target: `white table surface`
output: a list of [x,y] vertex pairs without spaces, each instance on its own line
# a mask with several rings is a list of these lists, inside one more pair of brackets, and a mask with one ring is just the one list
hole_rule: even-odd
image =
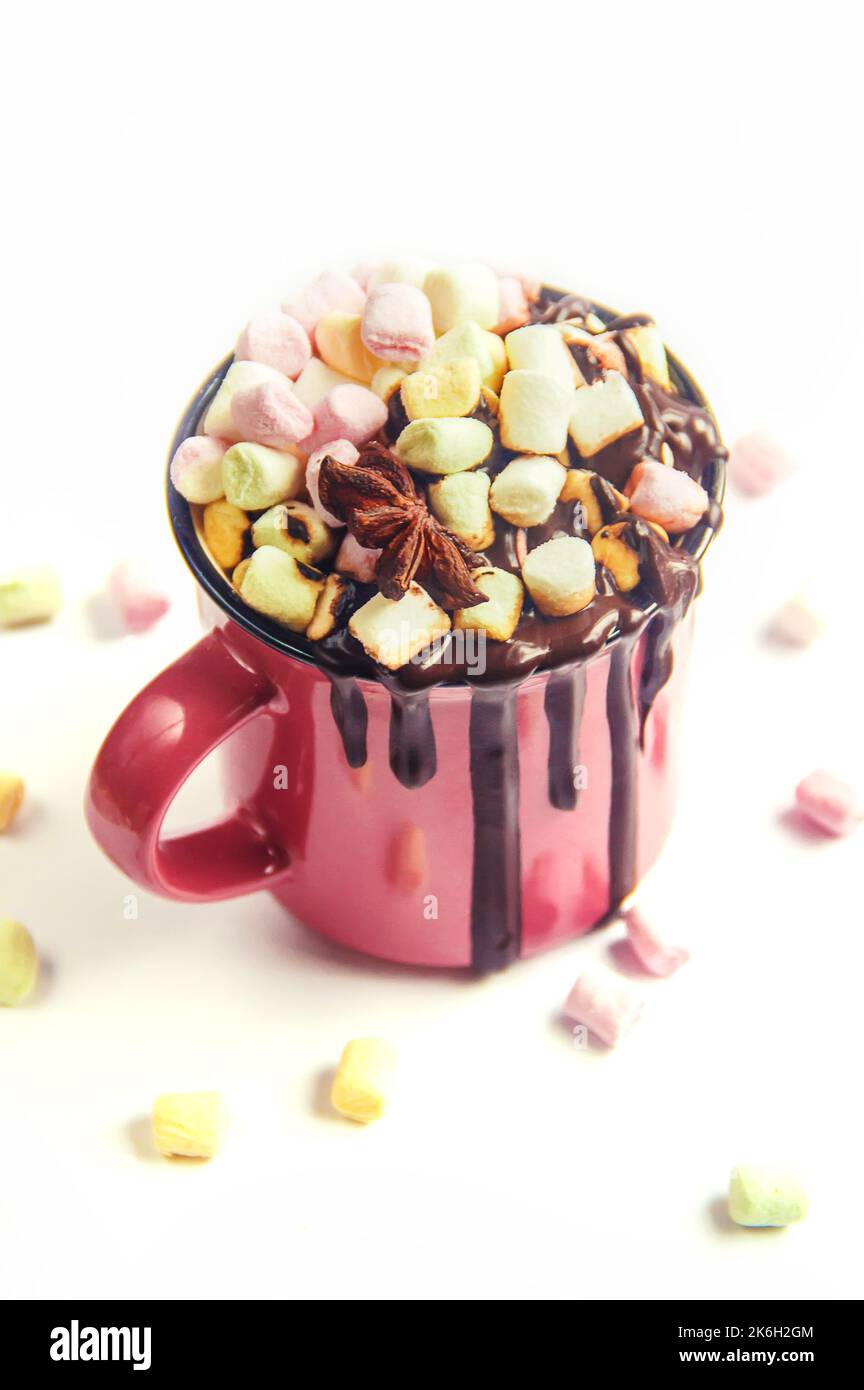
[[[29,799],[14,831],[0,839],[0,912],[28,923],[44,959],[43,982],[27,1007],[0,1012],[0,1297],[730,1298],[861,1297],[861,837],[835,842],[805,835],[787,813],[796,780],[819,764],[863,774],[856,592],[861,527],[842,512],[860,490],[861,444],[847,428],[857,409],[861,291],[845,49],[824,5],[820,28],[800,27],[786,6],[782,49],[769,19],[723,7],[670,32],[635,7],[568,19],[542,6],[508,21],[497,6],[376,7],[377,27],[355,8],[336,17],[263,5],[149,6],[137,22],[106,4],[51,8],[57,44],[42,44],[44,16],[17,14],[2,117],[19,132],[10,154],[2,268],[4,419],[0,559],[53,559],[64,577],[66,605],[53,625],[0,635],[0,761],[25,775]],[[127,699],[197,638],[193,584],[166,533],[161,493],[164,451],[182,404],[252,310],[272,305],[305,268],[407,249],[520,263],[622,308],[649,308],[710,392],[728,437],[765,423],[794,443],[803,467],[795,480],[762,503],[730,498],[727,527],[707,562],[692,675],[682,807],[666,854],[644,889],[644,906],[693,949],[693,962],[672,981],[638,980],[649,1002],[642,1024],[615,1053],[575,1049],[559,1010],[573,977],[590,957],[627,968],[612,930],[480,982],[364,962],[304,932],[264,895],[210,907],[182,906],[140,893],[137,921],[123,916],[129,885],[92,844],[80,814],[85,777],[101,738]],[[391,1036],[402,1054],[402,1083],[387,1119],[363,1131],[328,1113],[325,1082],[344,1040],[363,1031]],[[811,1181],[812,1216],[788,1233],[731,1229],[721,1202],[731,1164],[765,1157],[799,1162]],[[166,1163],[149,1150],[145,1117],[158,1091],[222,1088],[234,1117],[226,1151],[210,1165]],[[173,613],[145,637],[113,636],[98,597],[106,570],[129,551],[152,555],[176,593]],[[809,652],[783,652],[761,635],[776,605],[810,569],[826,577],[836,623]],[[207,767],[176,812],[188,824],[210,811],[216,773]],[[610,94],[591,72],[617,71]]]

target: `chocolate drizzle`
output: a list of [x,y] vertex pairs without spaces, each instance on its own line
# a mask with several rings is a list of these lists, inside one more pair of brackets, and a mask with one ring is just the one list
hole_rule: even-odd
[[550,804],[561,810],[574,810],[579,801],[576,772],[579,759],[579,741],[586,686],[586,674],[584,664],[574,667],[560,668],[550,673],[544,696],[544,707],[549,729],[548,782]]
[[435,775],[437,764],[436,743],[429,705],[428,690],[410,693],[391,690],[391,707],[389,737],[389,757],[391,769],[399,782],[408,789],[420,788]]
[[632,637],[620,640],[611,652],[607,690],[607,713],[609,729],[612,774],[608,845],[609,873],[609,911],[614,911],[635,886],[637,878],[637,803],[638,723],[631,676],[631,662],[635,643]]
[[354,677],[340,675],[331,671],[326,671],[331,684],[330,705],[334,720],[339,731],[348,765],[355,769],[365,765],[367,758],[366,736],[367,732],[368,714],[364,697]]
[[519,765],[516,711],[517,689],[511,685],[499,688],[478,686],[471,691],[470,732],[470,768],[474,824],[471,925],[472,965],[481,972],[500,969],[519,956],[521,941],[521,863],[519,817]]

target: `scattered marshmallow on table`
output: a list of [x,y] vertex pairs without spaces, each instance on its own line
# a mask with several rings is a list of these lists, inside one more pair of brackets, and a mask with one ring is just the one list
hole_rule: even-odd
[[630,908],[622,915],[631,948],[641,964],[648,972],[659,977],[668,977],[689,961],[690,953],[686,948],[668,943],[652,922],[644,917],[638,909]]
[[497,324],[499,313],[499,290],[498,277],[491,267],[478,263],[462,263],[448,267],[432,269],[425,278],[423,288],[431,304],[435,331],[442,334],[465,320],[474,321],[481,329],[491,330]]
[[223,462],[223,485],[227,500],[237,507],[249,510],[261,510],[298,495],[305,483],[305,463],[293,453],[254,443],[239,443],[226,452]]
[[351,532],[346,532],[335,559],[335,570],[362,583],[372,583],[375,579],[377,562],[381,555],[382,549],[363,547]]
[[112,570],[108,580],[108,591],[113,604],[126,630],[131,633],[141,633],[155,625],[171,606],[171,599],[164,590],[147,560],[135,557],[122,561]]
[[638,463],[632,473],[625,490],[632,512],[646,521],[658,523],[668,534],[679,534],[688,530],[700,520],[709,505],[708,493],[696,481],[683,471],[649,459]]
[[861,822],[864,817],[864,798],[855,787],[828,771],[816,770],[803,779],[798,785],[795,792],[797,806],[806,817],[827,834],[840,837],[851,833]]
[[615,1046],[639,1018],[643,1009],[643,1001],[639,995],[602,966],[590,966],[583,971],[574,984],[565,1003],[565,1014],[575,1022],[583,1024],[603,1042],[610,1046]]
[[797,1174],[786,1167],[769,1164],[748,1164],[735,1167],[730,1176],[728,1203],[730,1217],[736,1224],[747,1227],[785,1227],[806,1217],[808,1208],[807,1194]]
[[314,430],[302,443],[303,452],[314,453],[322,446],[338,439],[346,440],[358,447],[373,440],[387,421],[387,406],[374,392],[358,384],[349,383],[335,386],[317,404],[314,414]]
[[230,446],[230,441],[205,435],[191,436],[183,441],[174,454],[170,468],[171,483],[188,502],[204,505],[223,497],[222,466],[225,452]]
[[152,1130],[155,1147],[163,1156],[211,1159],[219,1152],[227,1125],[227,1109],[222,1095],[216,1091],[204,1092],[168,1093],[159,1096],[154,1103],[152,1115]]
[[38,958],[35,945],[29,932],[21,923],[11,919],[0,919],[0,1006],[12,1007],[24,1002],[34,989],[38,976]]
[[755,430],[739,438],[731,448],[727,468],[727,476],[739,492],[755,497],[764,496],[796,470],[797,464],[785,448],[765,430]]
[[284,313],[299,322],[310,338],[315,334],[319,322],[327,313],[338,312],[352,314],[361,314],[367,298],[362,288],[352,276],[337,270],[330,270],[321,273],[298,292],[285,298],[281,306]]
[[21,777],[14,773],[0,769],[0,834],[8,830],[17,816],[24,799],[25,785]]
[[809,584],[784,602],[775,614],[769,625],[770,636],[797,647],[807,647],[823,634],[827,626],[828,595],[824,602],[815,590],[817,586]]
[[374,1037],[364,1037],[350,1040],[344,1047],[332,1086],[331,1101],[334,1108],[342,1115],[359,1123],[366,1124],[380,1118],[384,1113],[389,1101],[396,1070],[397,1056],[394,1047],[386,1040]]
[[305,478],[306,486],[313,508],[317,514],[329,527],[342,527],[344,523],[327,510],[320,501],[318,482],[321,466],[325,458],[330,457],[341,463],[349,465],[356,463],[359,457],[358,449],[349,439],[336,438],[312,452],[307,460]]
[[20,626],[49,620],[55,616],[62,603],[62,593],[59,579],[55,571],[47,566],[34,566],[0,574],[0,626]]
[[235,347],[235,361],[248,360],[260,362],[270,366],[292,379],[297,377],[311,357],[311,346],[308,334],[300,323],[289,315],[282,313],[269,313],[251,320],[240,334]]
[[261,382],[235,394],[232,399],[231,408],[232,423],[241,440],[262,444],[272,448],[281,449],[297,443],[310,434],[315,426],[312,412],[293,392],[286,378],[281,381]]
[[364,345],[372,354],[387,361],[420,361],[433,346],[435,339],[430,302],[422,291],[411,284],[385,283],[374,287],[367,298],[361,321],[361,334]]

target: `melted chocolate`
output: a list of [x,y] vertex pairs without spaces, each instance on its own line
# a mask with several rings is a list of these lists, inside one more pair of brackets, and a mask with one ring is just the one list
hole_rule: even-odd
[[427,690],[409,694],[398,690],[392,698],[389,737],[389,756],[391,770],[402,785],[409,789],[421,787],[435,775],[437,764],[436,746]]
[[474,824],[471,927],[472,965],[483,972],[502,968],[519,956],[521,940],[521,862],[519,820],[519,765],[516,711],[517,690],[513,685],[500,688],[475,686],[471,694],[470,731],[470,767]]
[[366,738],[368,718],[366,703],[357,683],[353,677],[340,675],[327,671],[331,686],[330,705],[334,720],[341,737],[346,759],[350,767],[355,769],[365,765],[367,758]]
[[610,893],[608,910],[614,911],[635,886],[637,879],[637,770],[639,750],[637,714],[632,687],[631,664],[634,642],[633,637],[620,640],[611,653],[607,690],[607,713],[609,729],[612,775],[608,844]]
[[579,760],[579,741],[586,686],[585,666],[560,668],[551,672],[545,690],[544,707],[549,729],[548,780],[550,804],[561,810],[573,810],[579,802],[576,771]]

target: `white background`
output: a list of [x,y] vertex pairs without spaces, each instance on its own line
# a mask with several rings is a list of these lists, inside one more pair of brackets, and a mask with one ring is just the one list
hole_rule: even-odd
[[[193,4],[19,6],[6,21],[0,112],[3,142],[1,562],[52,559],[64,576],[67,606],[51,628],[0,634],[0,763],[21,770],[31,791],[24,815],[0,845],[0,910],[29,924],[47,963],[36,999],[0,1017],[0,1295],[15,1296],[602,1298],[861,1296],[861,842],[809,839],[786,814],[796,780],[816,765],[861,768],[858,570],[860,563],[860,106],[849,5],[313,5]],[[649,309],[710,393],[728,438],[765,423],[795,445],[802,472],[770,501],[730,500],[728,527],[708,559],[692,688],[682,815],[644,901],[673,936],[691,940],[695,960],[674,982],[638,982],[649,1000],[644,1022],[615,1054],[576,1051],[557,1013],[573,977],[589,956],[607,957],[614,933],[586,940],[482,983],[365,963],[308,936],[264,896],[205,909],[140,897],[136,923],[122,916],[127,884],[90,843],[79,809],[88,768],[103,733],[136,689],[196,639],[193,585],[167,535],[161,496],[164,452],[182,405],[252,311],[273,306],[306,270],[402,251],[486,258],[531,270],[624,309]],[[144,1118],[157,1091],[204,1085],[225,1090],[235,1119],[227,1150],[210,1166],[170,1164],[151,1155]],[[330,1116],[321,1098],[344,1039],[361,1031],[387,1034],[400,1046],[403,1084],[388,1118],[366,1132]],[[802,1164],[813,1188],[810,1220],[784,1233],[730,1229],[721,1200],[731,1164],[775,1155]],[[114,638],[96,594],[110,565],[132,550],[163,562],[177,600],[170,618],[146,638]],[[780,651],[761,636],[773,608],[810,569],[822,573],[836,621],[827,638],[805,655]],[[210,775],[186,799],[188,819],[207,810]]]

